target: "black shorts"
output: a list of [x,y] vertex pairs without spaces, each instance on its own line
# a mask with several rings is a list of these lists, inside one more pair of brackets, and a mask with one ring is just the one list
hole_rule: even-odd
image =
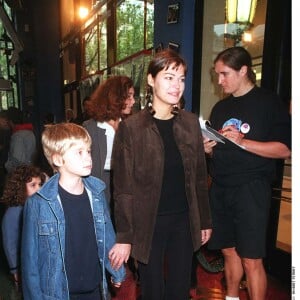
[[235,247],[238,254],[244,258],[261,258],[265,256],[266,252],[266,235],[271,197],[271,188],[269,182],[262,180],[255,180],[241,186],[227,187],[218,186],[213,183],[210,190],[210,201],[213,225],[212,236],[208,244],[209,249],[221,249]]

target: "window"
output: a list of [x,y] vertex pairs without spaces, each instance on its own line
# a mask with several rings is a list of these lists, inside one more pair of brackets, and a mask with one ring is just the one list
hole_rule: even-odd
[[154,4],[152,0],[128,0],[118,1],[114,0],[115,3],[103,4],[99,10],[91,17],[86,22],[86,26],[83,32],[83,41],[84,63],[82,70],[82,77],[93,74],[98,71],[102,71],[135,54],[142,51],[153,47]]
[[107,9],[105,4],[93,19],[95,19],[92,24],[88,26],[85,32],[83,40],[83,52],[85,53],[84,58],[85,64],[83,69],[84,75],[93,74],[99,70],[105,69],[107,66]]
[[[65,28],[61,44],[61,55],[63,67],[65,98],[65,106],[74,109],[76,113],[81,110],[81,100],[90,95],[102,80],[113,74],[117,74],[129,76],[133,79],[136,91],[136,107],[143,107],[145,100],[145,88],[146,72],[145,67],[152,55],[154,31],[154,0],[109,0],[97,1],[93,0],[87,19],[67,24],[66,17],[62,19],[62,28]],[[62,12],[65,13],[67,5],[67,0],[62,7]],[[73,10],[75,15],[76,9]]]
[[121,3],[117,8],[116,28],[117,42],[117,51],[116,55],[117,61],[119,61],[135,53],[148,48],[152,47],[153,43],[153,13],[154,7],[152,2],[152,4],[146,1],[132,0],[126,0]]
[[16,68],[15,64],[11,66],[10,62],[14,49],[14,45],[11,39],[7,33],[5,26],[11,17],[11,11],[4,1],[3,6],[0,7],[8,17],[8,20],[4,20],[0,19],[0,81],[1,79],[0,88],[0,111],[12,106],[18,106],[18,103],[16,103],[17,94],[16,75]]

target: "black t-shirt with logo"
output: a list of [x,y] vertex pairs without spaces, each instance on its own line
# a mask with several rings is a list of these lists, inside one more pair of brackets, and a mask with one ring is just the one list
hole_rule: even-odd
[[[239,97],[230,96],[218,102],[213,108],[210,119],[211,125],[214,129],[219,130],[226,125],[232,125],[239,129],[244,135],[246,139],[265,142],[266,141],[278,141],[290,147],[291,143],[291,120],[287,110],[276,94],[256,86],[246,94]],[[210,170],[210,174],[216,183],[225,186],[232,186],[242,184],[258,178],[266,178],[271,180],[275,169],[275,160],[259,156],[246,151],[231,143],[219,143],[214,148],[212,157],[209,162]]]

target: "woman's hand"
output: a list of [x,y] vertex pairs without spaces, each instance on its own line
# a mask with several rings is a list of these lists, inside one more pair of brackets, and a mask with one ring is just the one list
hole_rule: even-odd
[[108,255],[112,268],[116,270],[117,270],[121,267],[124,262],[127,263],[128,260],[130,255],[131,248],[131,244],[126,244],[116,243],[109,252],[109,257]]
[[202,245],[203,245],[208,242],[208,241],[210,238],[212,233],[212,229],[204,229],[206,230],[201,230],[201,241]]

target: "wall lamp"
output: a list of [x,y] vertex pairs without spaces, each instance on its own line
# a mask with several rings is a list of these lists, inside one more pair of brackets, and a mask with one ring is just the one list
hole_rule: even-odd
[[226,19],[227,23],[232,23],[236,24],[236,28],[235,32],[230,34],[226,33],[225,37],[234,39],[234,45],[238,45],[242,39],[243,33],[253,26],[253,20],[255,15],[257,0],[226,0]]
[[247,26],[252,25],[252,23],[254,18],[257,2],[257,0],[226,0],[226,18],[227,22],[231,23],[235,23],[242,24]]
[[79,8],[78,14],[79,18],[83,20],[84,19],[88,16],[89,12],[88,8],[82,6],[80,7]]

